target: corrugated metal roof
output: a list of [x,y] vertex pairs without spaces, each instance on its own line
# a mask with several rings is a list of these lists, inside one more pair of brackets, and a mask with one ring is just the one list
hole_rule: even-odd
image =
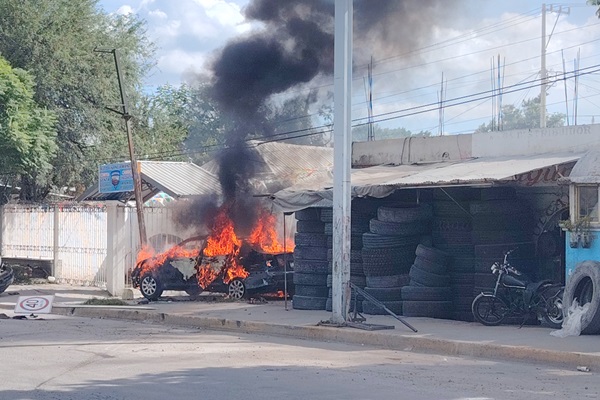
[[[380,198],[388,196],[395,190],[401,188],[432,186],[472,185],[515,180],[517,175],[554,165],[558,165],[578,160],[583,155],[579,153],[564,153],[529,156],[490,157],[471,159],[460,162],[445,162],[416,165],[380,166],[352,170],[352,197],[363,197],[368,196]],[[274,203],[284,211],[292,211],[306,208],[323,199],[332,199],[333,177],[324,175],[317,179],[310,179],[274,194]]]

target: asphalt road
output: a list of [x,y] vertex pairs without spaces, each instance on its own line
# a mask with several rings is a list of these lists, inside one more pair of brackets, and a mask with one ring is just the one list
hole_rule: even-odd
[[0,320],[0,400],[63,400],[204,399],[284,400],[343,399],[462,399],[600,399],[600,383],[595,371],[582,372],[530,364],[489,361],[369,348],[358,346],[252,335],[240,335],[111,320],[68,318],[50,316],[45,320]]

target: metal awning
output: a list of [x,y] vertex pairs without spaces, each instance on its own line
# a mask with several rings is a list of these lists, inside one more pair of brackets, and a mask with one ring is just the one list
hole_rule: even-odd
[[[527,156],[491,157],[477,158],[455,162],[444,162],[425,164],[386,166],[378,166],[352,170],[352,197],[371,197],[382,198],[401,188],[464,186],[472,186],[491,185],[496,182],[506,182],[515,181],[519,175],[551,166],[563,164],[576,161],[582,157],[582,153],[561,153]],[[332,200],[332,177],[324,175],[280,191],[274,194],[273,203],[284,211],[294,211],[308,207],[324,199]]]
[[[218,178],[213,174],[199,166],[190,162],[139,161],[140,165],[140,173],[142,181],[142,195],[144,203],[158,193],[163,192],[174,198],[183,198],[193,196],[204,195],[213,193],[220,188]],[[98,184],[89,188],[75,200],[80,201],[104,201],[109,200],[128,201],[134,198],[134,192],[106,193],[100,193]]]

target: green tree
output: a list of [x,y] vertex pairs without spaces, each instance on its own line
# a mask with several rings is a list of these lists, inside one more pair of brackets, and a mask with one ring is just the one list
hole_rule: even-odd
[[[414,133],[409,130],[405,128],[383,128],[375,123],[373,126],[375,140],[379,140],[400,138],[412,136],[425,137],[431,136],[431,132],[427,131],[421,131],[417,133]],[[352,132],[353,140],[358,141],[368,141],[368,125],[360,125],[353,128]]]
[[[22,69],[13,69],[5,59],[0,56],[0,155],[0,180],[4,183],[3,187],[6,191],[9,182],[13,186],[17,179],[26,179],[34,182],[45,181],[53,167],[51,163],[56,149],[55,116],[50,112],[38,106],[33,99],[34,91],[34,84],[32,76]],[[0,197],[0,204],[6,202],[7,197],[5,192]]]
[[[96,0],[1,0],[0,5],[0,52],[13,67],[27,70],[35,77],[35,101],[55,114],[57,118],[57,139],[58,149],[51,176],[45,181],[24,178],[20,183],[28,200],[42,200],[41,196],[51,188],[79,185],[88,185],[96,179],[98,163],[124,160],[127,154],[126,137],[120,116],[105,109],[106,105],[117,109],[120,101],[114,62],[112,55],[93,52],[95,48],[119,49],[124,83],[132,104],[140,104],[141,79],[152,65],[153,45],[146,39],[144,23],[131,16],[108,15],[98,8]],[[136,116],[135,109],[130,112]]]
[[[502,131],[521,129],[526,129],[539,128],[540,124],[540,95],[535,98],[523,101],[521,108],[518,108],[513,105],[506,105],[502,107]],[[546,126],[550,128],[555,127],[560,127],[565,125],[566,115],[559,113],[553,113],[547,116]],[[491,121],[487,124],[482,124],[476,129],[475,133],[485,132],[489,132],[498,130],[497,122]]]

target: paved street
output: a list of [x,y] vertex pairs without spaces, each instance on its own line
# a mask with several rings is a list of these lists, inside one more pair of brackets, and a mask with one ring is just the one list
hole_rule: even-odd
[[539,399],[558,398],[597,399],[600,395],[600,386],[595,372],[588,373],[539,365],[479,360],[369,348],[358,346],[254,335],[238,335],[123,321],[61,317],[51,315],[45,320],[0,320],[0,357],[3,361],[0,400],[53,400],[90,399],[95,400],[156,399],[360,399]]

